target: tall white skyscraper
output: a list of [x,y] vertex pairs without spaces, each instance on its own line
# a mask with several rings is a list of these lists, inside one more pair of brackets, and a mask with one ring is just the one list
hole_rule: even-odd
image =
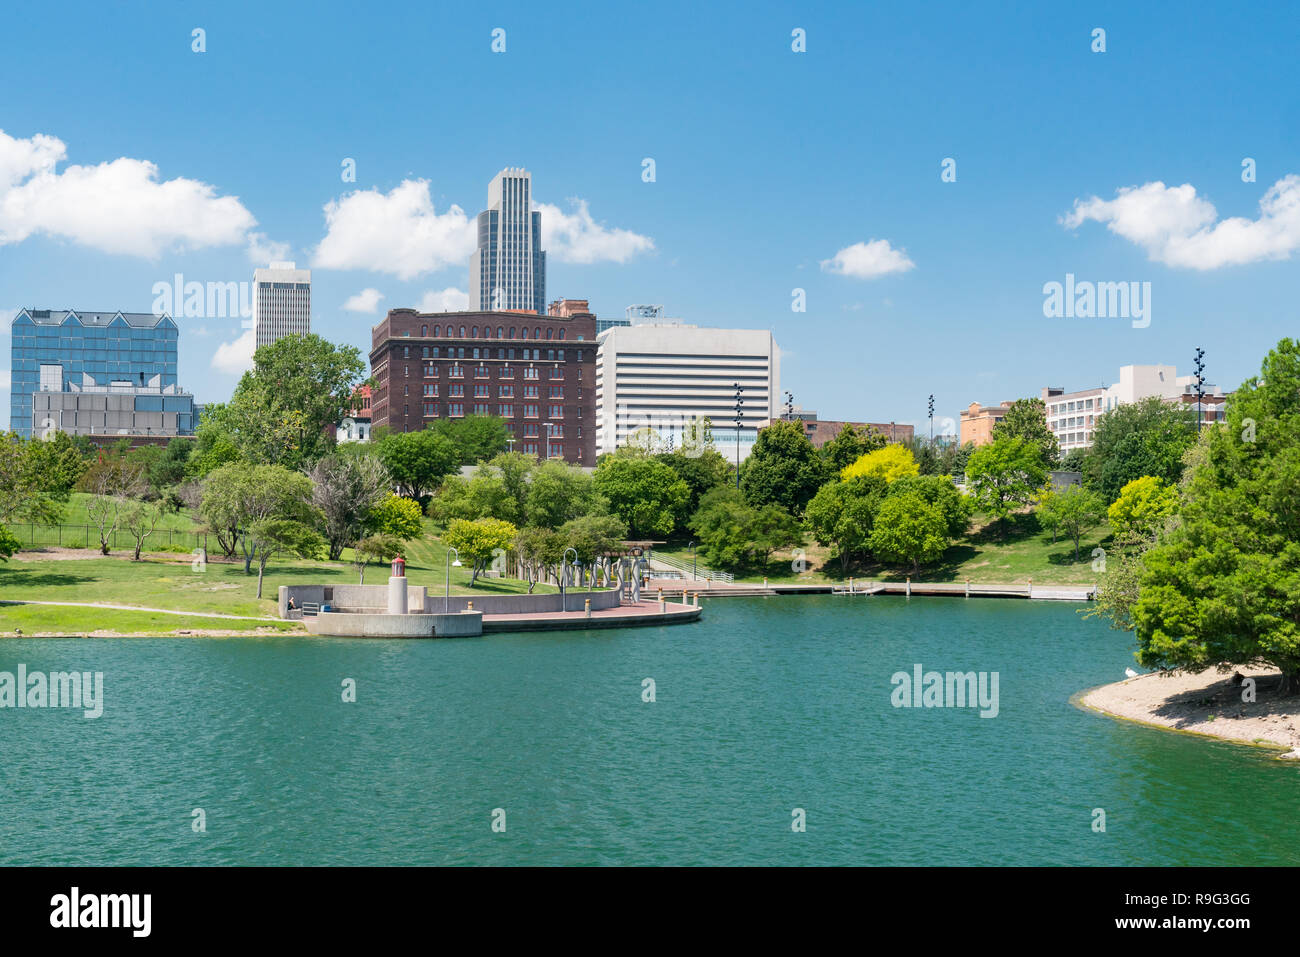
[[311,270],[297,269],[295,262],[272,262],[268,268],[254,270],[253,321],[256,347],[268,345],[285,336],[310,334],[311,289]]
[[540,213],[531,207],[531,174],[523,169],[508,168],[497,174],[489,185],[488,208],[479,214],[477,220],[478,233],[477,248],[471,256],[469,282],[469,310],[530,310],[545,316],[545,254],[541,248]]

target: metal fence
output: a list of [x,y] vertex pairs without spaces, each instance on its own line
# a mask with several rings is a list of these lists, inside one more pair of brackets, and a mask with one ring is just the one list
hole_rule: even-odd
[[[100,541],[99,529],[92,525],[47,525],[23,523],[9,526],[11,532],[24,547],[57,546],[73,548],[98,548]],[[143,549],[147,551],[164,547],[183,547],[187,550],[208,547],[208,536],[205,532],[165,529],[155,529],[144,541]],[[135,549],[135,539],[128,531],[118,528],[109,537],[110,549]]]

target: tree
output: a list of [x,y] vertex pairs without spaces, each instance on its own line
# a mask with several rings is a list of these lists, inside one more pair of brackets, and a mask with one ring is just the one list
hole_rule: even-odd
[[517,532],[514,543],[515,550],[525,579],[528,583],[528,593],[532,594],[542,569],[559,564],[564,548],[568,547],[561,535],[555,530],[537,527],[526,527]]
[[1047,426],[1045,401],[1040,398],[1023,398],[1016,400],[1009,406],[1002,419],[994,425],[990,437],[995,441],[1001,438],[1022,438],[1039,448],[1044,468],[1051,469],[1059,460],[1059,445],[1057,439]]
[[1177,485],[1183,473],[1183,455],[1197,440],[1196,415],[1187,405],[1168,403],[1158,397],[1149,397],[1138,402],[1119,406],[1098,417],[1093,443],[1084,460],[1084,482],[1098,491],[1108,504],[1113,502],[1127,483],[1142,476],[1155,476],[1170,485]]
[[755,511],[754,519],[750,527],[750,538],[751,554],[764,565],[768,563],[773,552],[801,543],[803,539],[801,523],[779,505],[769,504]]
[[973,490],[977,505],[998,520],[1000,528],[1005,532],[1005,519],[1014,510],[1030,503],[1047,481],[1047,470],[1043,462],[1040,447],[1022,437],[1004,437],[978,449],[970,456],[966,468],[967,479]]
[[369,517],[370,523],[378,534],[391,538],[400,542],[407,542],[421,538],[424,534],[423,513],[418,503],[408,498],[389,494],[380,501]]
[[419,432],[389,433],[378,441],[375,450],[401,492],[422,501],[449,475],[455,472],[459,463],[459,453],[454,443],[446,436],[427,429]]
[[844,469],[868,453],[885,447],[887,443],[886,436],[867,427],[856,427],[849,423],[845,423],[837,435],[821,446],[820,452],[832,474],[840,474]]
[[274,555],[288,551],[302,558],[314,558],[325,542],[314,529],[303,522],[282,518],[269,518],[253,522],[247,533],[253,542],[258,564],[257,599],[262,598],[265,567]]
[[760,430],[749,456],[741,467],[741,486],[746,502],[757,507],[776,503],[793,515],[802,516],[806,506],[823,484],[832,477],[823,458],[812,445],[805,433],[801,422],[779,420]]
[[628,524],[630,536],[641,538],[649,536],[666,537],[673,532],[678,517],[689,499],[690,489],[671,467],[653,458],[627,455],[603,456],[593,473],[594,489],[608,502],[611,512]]
[[68,490],[62,483],[66,480],[66,474],[55,474],[52,481],[45,471],[45,451],[37,447],[43,444],[41,439],[28,440],[11,431],[0,435],[0,523],[24,522],[55,524],[61,520],[64,510],[62,502],[67,500]]
[[353,543],[353,563],[359,574],[359,584],[364,584],[365,567],[372,561],[389,561],[400,552],[402,543],[391,535],[379,533],[366,536]]
[[906,477],[919,475],[920,471],[910,449],[900,443],[892,443],[864,454],[842,470],[841,479],[848,480],[860,477],[879,476],[888,483]]
[[743,496],[730,486],[721,486],[705,495],[691,522],[691,528],[697,536],[701,553],[709,564],[725,568],[733,568],[752,563],[767,564],[773,551],[790,546],[802,540],[800,523],[779,506],[771,504],[756,508],[744,500]]
[[1144,555],[1139,590],[1132,617],[1138,644],[1137,659],[1147,667],[1200,669],[1212,665],[1271,664],[1282,672],[1281,693],[1293,693],[1300,688],[1300,342],[1283,338],[1264,360],[1259,377],[1247,380],[1227,401],[1227,423],[1206,428],[1201,439],[1206,453],[1192,468],[1177,525]]
[[255,351],[253,369],[243,375],[220,419],[237,449],[250,461],[296,468],[313,463],[332,449],[334,442],[328,427],[338,423],[352,406],[354,389],[364,378],[365,366],[356,347],[335,345],[314,334],[286,336]]
[[1117,540],[1123,542],[1148,539],[1163,527],[1165,522],[1178,508],[1178,489],[1165,484],[1156,476],[1143,476],[1127,483],[1122,489],[1117,499],[1109,506],[1108,513],[1109,522]]
[[0,561],[6,561],[16,552],[21,548],[21,543],[10,531],[6,526],[0,524]]
[[1083,534],[1095,527],[1102,521],[1106,513],[1105,506],[1098,494],[1079,485],[1070,485],[1059,490],[1049,488],[1040,495],[1038,509],[1040,522],[1045,526],[1073,541],[1075,562],[1079,560],[1079,543]]
[[527,495],[526,518],[528,524],[558,529],[573,519],[605,510],[604,503],[597,494],[592,476],[579,468],[560,461],[546,461],[533,469]]
[[461,417],[439,419],[429,428],[432,432],[449,440],[456,450],[457,458],[455,465],[473,465],[486,461],[507,450],[510,434],[504,419],[492,416],[472,414]]
[[129,499],[142,495],[146,487],[141,467],[127,463],[121,455],[111,455],[94,464],[79,483],[91,495],[86,506],[89,520],[98,532],[101,554],[109,555],[113,536],[120,524],[123,510]]
[[[216,532],[224,548],[229,542],[232,557],[237,544],[243,551],[246,574],[252,574],[251,563],[257,555],[258,541],[249,531],[255,524],[273,520],[315,525],[321,522],[319,514],[311,505],[313,485],[307,476],[278,465],[251,465],[241,462],[221,466],[206,479],[200,512],[207,526]],[[277,527],[271,530],[279,534],[290,530]]]
[[493,517],[521,526],[527,523],[531,476],[539,463],[535,455],[511,452],[501,454],[479,465],[467,479],[455,474],[444,481],[429,504],[429,515],[445,523],[455,518],[471,520],[483,517]]
[[569,520],[558,529],[558,543],[563,548],[571,547],[575,550],[578,562],[590,569],[601,559],[620,552],[627,535],[627,526],[621,519],[611,515],[586,515]]
[[73,437],[62,431],[55,431],[40,440],[30,440],[23,444],[27,460],[27,467],[32,475],[39,476],[42,489],[56,502],[66,502],[72,490],[94,461],[95,451],[85,436]]
[[965,534],[970,522],[970,500],[959,491],[949,475],[919,475],[899,478],[888,484],[887,495],[915,494],[938,509],[945,522],[946,533],[950,539],[955,539]]
[[1060,464],[1060,469],[1064,471],[1073,472],[1082,472],[1087,456],[1087,450],[1080,447],[1075,447],[1061,457]]
[[[391,483],[391,478],[382,463],[373,455],[347,455],[331,454],[320,459],[307,471],[312,483],[312,501],[321,514],[323,521],[322,529],[328,549],[328,558],[332,561],[339,559],[344,549],[358,538],[371,520],[372,514],[384,500]],[[416,505],[417,521],[421,512]]]
[[469,561],[472,565],[470,587],[474,586],[480,573],[485,570],[498,552],[507,553],[514,547],[517,529],[513,524],[493,518],[483,518],[472,521],[458,519],[451,521],[442,537],[443,544],[456,549],[461,562]]
[[910,562],[912,574],[916,574],[921,564],[935,560],[945,552],[949,543],[945,522],[942,512],[915,492],[897,495],[887,495],[878,509],[869,542],[872,551],[880,560],[888,562]]
[[144,541],[153,533],[162,515],[162,508],[157,502],[131,501],[121,511],[121,525],[134,540],[133,561],[139,561]]
[[671,467],[690,489],[683,513],[677,517],[677,526],[684,526],[699,507],[700,499],[711,490],[734,482],[733,466],[718,452],[710,446],[697,449],[686,446],[682,449],[656,456],[657,460]]
[[242,455],[227,425],[227,406],[223,404],[212,404],[204,407],[198,425],[193,449],[186,463],[186,474],[193,478],[203,478],[223,465],[242,460]]
[[863,556],[866,552],[878,509],[887,489],[885,479],[878,474],[849,480],[829,483],[819,490],[805,512],[805,523],[819,545],[832,548],[843,573],[847,572],[852,561]]

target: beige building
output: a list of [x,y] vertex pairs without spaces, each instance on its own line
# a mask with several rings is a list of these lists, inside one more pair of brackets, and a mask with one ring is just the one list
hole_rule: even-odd
[[1004,418],[1007,411],[1012,404],[1010,401],[1003,401],[997,406],[982,406],[978,403],[973,403],[960,413],[960,444],[972,443],[977,446],[992,442],[992,428]]

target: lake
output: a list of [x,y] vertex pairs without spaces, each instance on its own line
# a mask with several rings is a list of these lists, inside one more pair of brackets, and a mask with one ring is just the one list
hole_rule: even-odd
[[[88,720],[80,709],[0,709],[0,863],[66,865],[303,864],[579,864],[1164,865],[1300,863],[1294,823],[1300,768],[1267,752],[1113,721],[1069,704],[1080,689],[1121,678],[1132,661],[1130,637],[1079,615],[1077,604],[994,599],[804,596],[707,600],[701,623],[669,627],[421,641],[284,638],[238,639],[24,639],[0,641],[0,672],[103,672],[104,713]],[[891,675],[926,670],[998,674],[997,716],[984,718],[977,707],[894,708]],[[1095,807],[1106,811],[1106,833],[1091,830]],[[342,701],[345,679],[355,680],[356,702]],[[807,831],[792,831],[795,809],[803,809]],[[207,831],[193,830],[194,809],[202,808]],[[654,679],[654,702],[643,701],[645,678]]]

